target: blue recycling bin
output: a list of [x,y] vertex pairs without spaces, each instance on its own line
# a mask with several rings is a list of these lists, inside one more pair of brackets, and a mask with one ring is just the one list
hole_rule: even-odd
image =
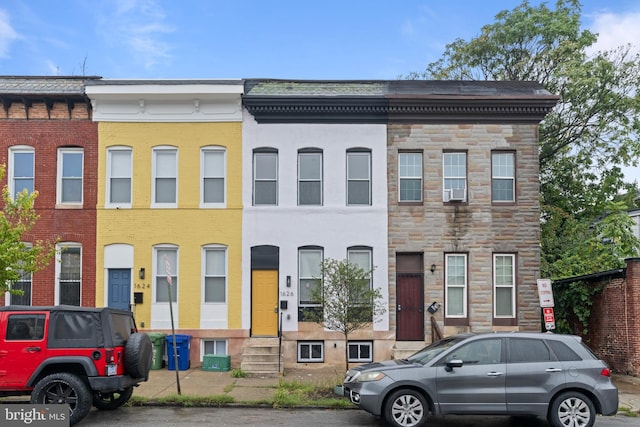
[[[178,360],[178,370],[186,370],[190,368],[190,351],[191,335],[180,335],[176,334],[175,337]],[[176,370],[174,355],[174,344],[173,335],[166,335],[167,351],[167,364],[169,370]]]

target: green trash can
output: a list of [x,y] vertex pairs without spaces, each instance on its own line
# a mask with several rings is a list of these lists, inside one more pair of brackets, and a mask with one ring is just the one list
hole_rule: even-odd
[[148,335],[153,345],[152,350],[152,362],[151,369],[156,370],[163,368],[163,362],[165,346],[165,340],[166,334],[158,332],[150,332],[146,334]]

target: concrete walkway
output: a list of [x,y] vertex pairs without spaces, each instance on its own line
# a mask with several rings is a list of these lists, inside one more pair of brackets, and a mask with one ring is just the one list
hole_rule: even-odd
[[[284,376],[271,378],[267,377],[256,377],[234,378],[230,372],[220,372],[204,371],[199,366],[188,370],[178,371],[181,395],[195,397],[229,395],[237,404],[255,404],[266,403],[272,399],[280,381],[292,382],[296,381],[311,383],[329,388],[342,383],[343,373],[333,369],[287,370]],[[178,394],[176,372],[164,369],[150,371],[150,380],[134,389],[134,396],[151,399]],[[640,378],[628,376],[614,375],[613,380],[619,389],[620,409],[625,411],[636,412],[640,411]]]

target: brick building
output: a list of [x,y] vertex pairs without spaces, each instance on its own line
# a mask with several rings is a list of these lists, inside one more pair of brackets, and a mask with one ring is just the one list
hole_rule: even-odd
[[91,107],[84,91],[86,82],[96,78],[86,77],[0,77],[0,98],[3,108],[0,112],[0,160],[7,168],[2,184],[7,184],[12,193],[26,189],[40,192],[34,207],[40,217],[31,233],[24,237],[26,242],[40,240],[58,242],[56,260],[43,270],[15,285],[26,291],[23,296],[10,296],[10,303],[40,305],[66,304],[86,306],[95,306],[95,214],[97,179],[95,172],[97,165],[97,124],[91,121]]

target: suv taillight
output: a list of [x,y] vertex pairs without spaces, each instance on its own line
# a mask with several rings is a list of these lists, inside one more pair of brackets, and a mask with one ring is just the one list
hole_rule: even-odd
[[114,353],[114,349],[107,349],[105,353],[106,361],[106,363],[113,363],[115,362]]
[[609,368],[604,368],[603,370],[602,368],[601,374],[602,376],[609,377],[611,376],[611,372]]

